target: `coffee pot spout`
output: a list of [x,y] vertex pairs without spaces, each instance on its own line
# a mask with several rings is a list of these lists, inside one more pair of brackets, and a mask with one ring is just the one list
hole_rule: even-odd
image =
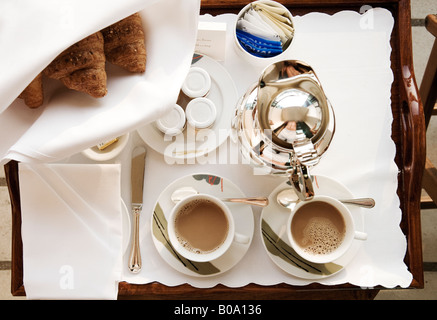
[[310,174],[307,166],[299,164],[296,164],[292,171],[290,173],[289,180],[293,188],[301,201],[311,200],[314,196],[314,190],[312,182],[312,178]]

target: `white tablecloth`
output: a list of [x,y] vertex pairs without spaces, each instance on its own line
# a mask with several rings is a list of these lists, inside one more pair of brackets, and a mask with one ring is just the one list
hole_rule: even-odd
[[[255,230],[251,246],[240,262],[232,269],[220,275],[203,278],[187,276],[174,270],[159,254],[152,241],[151,222],[154,205],[161,192],[175,179],[192,173],[211,173],[231,180],[248,196],[267,195],[284,180],[278,177],[254,175],[251,167],[242,163],[228,163],[224,158],[229,159],[239,152],[237,146],[229,138],[220,147],[215,158],[208,158],[207,163],[179,164],[167,164],[162,154],[148,147],[145,175],[144,203],[140,229],[143,270],[138,274],[130,274],[127,268],[128,251],[124,254],[123,263],[124,269],[120,280],[140,284],[158,282],[170,286],[188,283],[196,287],[211,287],[220,283],[230,287],[238,287],[253,283],[265,285],[284,283],[295,285],[305,285],[315,281],[327,285],[349,283],[363,287],[372,287],[380,285],[390,288],[397,286],[407,287],[413,278],[403,261],[406,250],[406,239],[399,226],[401,215],[398,197],[396,193],[398,169],[394,161],[396,149],[391,137],[392,118],[390,92],[393,76],[390,66],[390,37],[394,22],[390,13],[383,9],[374,9],[367,12],[364,16],[354,12],[343,11],[333,15],[315,13],[294,17],[296,35],[292,47],[286,58],[303,60],[314,68],[333,107],[336,117],[336,131],[330,147],[318,165],[311,170],[313,174],[327,176],[342,183],[357,197],[373,197],[376,201],[376,207],[365,211],[364,222],[368,238],[362,245],[353,260],[340,272],[330,277],[316,280],[301,279],[285,272],[272,262],[263,246],[260,231],[261,208],[253,207]],[[243,60],[237,53],[231,32],[236,16],[231,13],[215,17],[201,16],[200,20],[227,22],[228,28],[225,67],[233,78],[240,97],[257,79],[264,66],[254,66]],[[122,196],[128,206],[130,202],[130,156],[133,146],[144,143],[136,132],[132,132],[128,146],[120,156],[108,162],[121,163],[121,188]],[[63,160],[69,163],[87,163],[92,162],[79,153]],[[224,153],[230,157],[221,157]]]
[[[332,16],[318,13],[313,13],[300,17],[295,17],[296,37],[287,58],[303,60],[311,64],[320,79],[323,87],[334,108],[336,117],[336,131],[330,147],[312,173],[328,176],[342,183],[357,197],[373,197],[377,204],[373,209],[366,211],[364,216],[365,230],[368,234],[368,240],[363,243],[355,258],[340,272],[330,277],[315,281],[329,285],[348,283],[364,287],[384,286],[390,288],[397,286],[407,287],[413,278],[403,261],[406,250],[406,239],[399,226],[401,215],[398,197],[396,193],[398,169],[394,161],[395,145],[391,138],[392,115],[390,93],[393,76],[390,66],[390,46],[389,42],[394,20],[388,11],[374,8],[363,16],[353,12],[341,12]],[[269,176],[254,176],[251,168],[243,164],[218,164],[214,163],[198,164],[170,165],[164,162],[162,155],[149,148],[146,167],[145,203],[141,230],[142,238],[141,245],[144,264],[142,272],[137,276],[124,272],[123,280],[134,283],[146,283],[155,281],[171,286],[187,283],[197,287],[211,287],[219,283],[232,287],[244,286],[249,283],[268,285],[283,283],[303,285],[313,282],[285,273],[273,263],[264,250],[260,233],[260,208],[253,207],[255,222],[255,234],[250,248],[238,265],[223,274],[208,278],[188,277],[175,271],[160,257],[151,240],[151,217],[156,200],[163,189],[178,177],[198,172],[215,174],[233,180],[248,196],[268,195],[283,179]],[[240,96],[257,79],[263,67],[250,65],[241,59],[236,51],[231,32],[232,26],[236,16],[229,14],[216,17],[201,16],[201,20],[228,22],[228,31],[225,66],[233,78]],[[238,152],[235,145],[228,139],[221,147],[218,154]],[[372,24],[363,24],[363,19],[369,19],[371,14]]]

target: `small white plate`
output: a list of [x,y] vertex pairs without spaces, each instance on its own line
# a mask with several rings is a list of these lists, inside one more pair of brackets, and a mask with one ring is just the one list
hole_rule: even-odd
[[[297,277],[307,279],[322,279],[334,275],[343,269],[355,256],[361,245],[361,240],[355,240],[349,250],[341,257],[332,263],[322,264],[312,263],[301,258],[291,247],[285,229],[290,210],[278,204],[276,198],[278,193],[283,190],[291,187],[288,181],[282,183],[272,191],[269,197],[269,205],[263,209],[261,216],[261,235],[263,244],[267,253],[276,265],[286,272]],[[315,176],[313,183],[315,194],[331,196],[338,199],[353,198],[353,194],[342,184],[330,178],[322,176]],[[352,206],[348,206],[353,216],[356,227],[358,231],[364,231],[364,218],[362,214],[362,208]]]
[[214,150],[226,140],[231,130],[231,121],[235,106],[238,100],[238,93],[232,78],[224,67],[220,63],[209,57],[195,54],[192,61],[192,65],[205,69],[209,74],[211,78],[211,88],[207,97],[215,104],[217,111],[216,119],[211,128],[198,130],[195,136],[186,130],[184,132],[168,141],[164,139],[164,135],[156,126],[154,122],[148,124],[137,130],[140,136],[151,148],[167,157],[175,159],[189,159],[204,155]]
[[243,257],[249,248],[253,237],[254,229],[254,219],[251,206],[245,204],[231,203],[226,203],[233,215],[235,222],[235,231],[251,238],[247,244],[243,244],[234,242],[226,253],[220,257],[210,262],[195,262],[185,259],[176,252],[170,243],[167,232],[167,219],[174,204],[171,199],[172,193],[176,190],[183,187],[191,187],[202,193],[213,195],[219,198],[234,197],[246,197],[243,193],[237,186],[227,179],[209,174],[193,174],[178,179],[168,186],[159,196],[154,208],[151,225],[153,242],[161,257],[171,266],[176,270],[187,275],[199,277],[206,277],[220,274],[234,267]]
[[82,151],[82,154],[94,161],[107,161],[112,159],[119,155],[126,145],[129,139],[129,132],[127,134],[120,136],[116,142],[110,145],[103,150],[101,150],[96,146],[91,147]]

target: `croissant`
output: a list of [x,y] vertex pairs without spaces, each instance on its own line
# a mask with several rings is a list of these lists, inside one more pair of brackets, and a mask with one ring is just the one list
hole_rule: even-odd
[[42,72],[35,77],[35,78],[23,91],[18,97],[24,99],[25,104],[29,107],[34,108],[38,107],[42,105],[44,98],[43,91],[42,76]]
[[48,65],[44,71],[45,75],[51,78],[59,80],[68,88],[83,92],[97,98],[105,96],[107,92],[106,84],[107,78],[105,67],[105,56],[103,46],[103,37],[101,32],[97,32],[74,44],[65,50],[59,55]]
[[102,30],[103,38],[104,36],[104,49],[107,61],[119,66],[131,72],[136,72],[141,73],[145,72],[147,55],[145,45],[145,37],[143,29],[141,17],[138,12],[128,17],[117,22]]

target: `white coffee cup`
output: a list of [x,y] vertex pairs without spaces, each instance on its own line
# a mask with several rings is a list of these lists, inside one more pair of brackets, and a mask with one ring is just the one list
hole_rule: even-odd
[[[367,233],[357,231],[355,225],[353,217],[348,208],[341,202],[329,196],[316,195],[312,200],[304,201],[299,202],[294,208],[287,222],[287,235],[291,245],[298,255],[308,261],[316,263],[328,263],[336,260],[345,254],[352,245],[354,239],[361,240],[367,240]],[[328,230],[333,230],[323,226],[324,231],[320,231],[321,225],[326,225],[326,220],[321,220],[320,216],[315,212],[310,214],[318,217],[310,221],[313,223],[304,224],[306,228],[298,228],[295,224],[295,228],[299,230],[304,230],[302,234],[306,234],[305,238],[310,238],[314,240],[313,247],[307,246],[302,246],[294,236],[292,230],[292,224],[297,223],[296,214],[299,210],[301,215],[303,214],[302,209],[304,207],[315,203],[320,202],[327,206],[331,206],[335,208],[344,221],[344,234],[342,239],[336,247],[329,249],[324,253],[315,253],[311,248],[315,247],[314,242],[317,242],[308,234],[315,233],[318,228],[317,235],[320,238]],[[330,240],[336,238],[336,236],[331,236]],[[331,221],[328,225],[332,226]],[[322,210],[317,211],[322,213]]]
[[[235,223],[230,209],[219,199],[213,196],[205,194],[196,194],[185,198],[178,202],[172,210],[168,220],[168,233],[170,242],[175,250],[181,255],[187,259],[198,262],[206,262],[214,260],[220,257],[228,251],[234,241],[242,244],[246,244],[250,242],[250,237],[240,234],[235,232]],[[226,235],[221,243],[214,249],[207,252],[197,252],[189,245],[183,245],[182,241],[178,237],[176,223],[176,219],[181,213],[182,209],[187,207],[187,205],[194,203],[197,201],[205,201],[205,200],[215,204],[223,213],[227,221],[228,227]]]

